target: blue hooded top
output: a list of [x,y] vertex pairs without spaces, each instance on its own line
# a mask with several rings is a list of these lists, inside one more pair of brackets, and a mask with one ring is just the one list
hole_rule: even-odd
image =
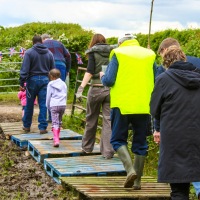
[[40,75],[43,76],[48,76],[49,71],[55,67],[53,54],[49,51],[47,47],[40,43],[36,43],[32,48],[28,49],[25,53],[25,54],[20,72],[20,86],[24,87],[24,83],[29,77],[34,76]]

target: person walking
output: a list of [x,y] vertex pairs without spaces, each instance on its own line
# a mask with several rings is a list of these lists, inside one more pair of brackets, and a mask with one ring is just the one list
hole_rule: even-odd
[[51,81],[48,84],[47,89],[47,93],[46,104],[47,108],[51,111],[52,121],[52,129],[53,133],[54,147],[59,147],[60,130],[62,123],[62,117],[65,111],[66,107],[67,91],[67,87],[65,83],[60,78],[61,75],[60,70],[56,69],[52,69],[49,73],[49,77]]
[[[26,90],[26,97],[27,103],[25,109],[24,115],[22,119],[23,123],[23,130],[26,132],[30,132],[32,121],[34,106],[34,101],[37,95],[38,98],[39,112],[38,120],[39,124],[38,127],[41,134],[47,133],[47,128],[48,124],[46,120],[46,114],[47,110],[46,105],[46,99],[47,85],[49,81],[48,75],[50,70],[54,68],[54,59],[52,53],[42,43],[42,38],[37,35],[32,38],[33,45],[32,48],[28,49],[25,54],[20,71],[20,90]],[[23,86],[26,81],[26,87]]]
[[[155,57],[155,53],[149,49],[141,47],[133,35],[129,34],[126,34],[118,39],[119,48],[113,49],[110,55],[110,62],[105,73],[100,72],[101,82],[106,86],[111,87],[111,124],[112,130],[111,143],[115,151],[117,151],[118,155],[122,162],[127,173],[126,179],[124,183],[124,188],[129,188],[133,187],[133,189],[137,190],[141,189],[141,178],[143,171],[145,159],[148,147],[146,139],[148,128],[150,113],[150,109],[149,105],[151,93],[154,86],[154,68],[153,68]],[[134,154],[134,164],[128,149],[128,131],[131,123],[134,134],[132,142],[131,150]]]
[[152,116],[161,123],[159,133],[154,134],[154,140],[160,144],[160,150],[158,168],[158,182],[170,183],[171,189],[171,200],[189,200],[189,194],[190,182],[195,182],[200,181],[199,167],[200,165],[200,145],[199,147],[200,139],[200,125],[198,121],[200,117],[199,108],[200,110],[200,69],[196,68],[192,63],[186,62],[186,57],[180,48],[175,45],[172,45],[164,51],[162,55],[163,59],[163,64],[167,69],[164,73],[160,74],[156,79],[155,87],[152,93],[150,105]]
[[[160,44],[157,52],[162,58],[168,47],[175,45],[176,46],[179,48],[181,48],[181,46],[179,42],[175,38],[167,37],[169,38],[165,38]],[[187,62],[189,62],[193,64],[196,68],[200,69],[200,58],[192,56],[188,56],[186,55]],[[155,128],[154,137],[156,143],[158,141],[155,139],[159,138],[160,132],[160,121],[155,119],[155,123],[154,124]],[[195,189],[196,193],[197,196],[199,200],[200,200],[200,182],[194,182],[192,183]],[[165,71],[166,69],[161,65],[162,66],[157,67],[156,73],[156,77]],[[158,136],[158,137],[155,136],[159,135]]]
[[51,39],[51,36],[47,34],[42,34],[44,35],[41,35],[43,43],[52,53],[54,57],[55,63],[55,68],[59,69],[61,73],[61,80],[66,81],[66,78],[69,73],[71,66],[71,55],[66,47],[59,41]]
[[[71,55],[68,50],[60,41],[54,40],[51,37],[51,36],[45,33],[46,34],[42,34],[42,39],[43,43],[52,53],[54,57],[55,63],[55,67],[60,70],[61,74],[61,80],[65,82],[66,82],[66,79],[68,75],[69,77],[69,72],[71,68]],[[50,122],[52,121],[51,114],[50,110],[48,110],[48,122]]]
[[[18,93],[18,99],[20,100],[22,107],[22,118],[24,116],[24,112],[26,104],[26,90],[22,90],[24,91],[20,90]],[[37,105],[37,99],[35,99],[34,104],[35,105]],[[26,87],[26,83],[24,83],[24,87]]]
[[84,88],[91,79],[91,85],[88,92],[87,97],[86,120],[86,124],[84,134],[82,140],[82,150],[86,153],[92,152],[94,147],[96,135],[98,118],[102,107],[102,113],[103,117],[101,137],[100,144],[100,151],[104,158],[109,159],[113,157],[114,151],[110,142],[111,132],[110,109],[110,91],[109,87],[104,87],[101,82],[99,77],[99,73],[102,69],[102,65],[107,65],[109,61],[109,55],[111,51],[112,47],[106,43],[105,37],[101,34],[94,34],[89,45],[89,48],[86,53],[88,57],[88,61],[87,70],[85,74],[81,84],[78,89],[76,96],[77,99],[81,98]]

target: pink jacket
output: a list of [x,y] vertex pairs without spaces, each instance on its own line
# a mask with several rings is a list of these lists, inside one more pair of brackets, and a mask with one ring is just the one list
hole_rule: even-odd
[[[21,104],[22,106],[26,106],[26,90],[24,91],[19,91],[18,94],[18,98],[21,100]],[[37,100],[35,98],[34,104],[36,105],[37,104]]]

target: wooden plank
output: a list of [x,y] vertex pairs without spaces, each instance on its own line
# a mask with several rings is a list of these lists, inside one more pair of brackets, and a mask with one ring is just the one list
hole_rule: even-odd
[[124,188],[123,186],[126,176],[114,176],[98,177],[86,177],[80,176],[82,177],[61,177],[60,179],[63,186],[66,187],[70,188],[74,191],[79,193],[79,196],[81,196],[81,199],[115,199],[152,199],[150,198],[157,199],[170,199],[170,190],[171,192],[169,185],[164,183],[157,183],[156,179],[152,177],[142,177],[141,185],[142,189],[140,190],[134,190],[131,188]]
[[57,148],[53,147],[53,141],[51,140],[29,140],[28,143],[28,150],[35,160],[42,163],[45,158],[49,158],[68,157],[78,156],[89,155],[93,155],[100,154],[100,146],[96,144],[92,153],[88,154],[84,153],[81,149],[82,140],[61,140],[60,143],[59,148]]
[[116,175],[125,174],[125,170],[123,165],[121,161],[116,155],[111,159],[106,159],[101,155],[96,155],[94,156],[88,156],[60,158],[48,159],[44,159],[44,167],[48,175],[52,177],[57,183],[61,183],[59,178],[61,177],[80,176],[86,175],[87,176],[100,176],[111,175],[115,174]]
[[[2,123],[0,124],[1,126],[2,131],[4,135],[5,135],[7,139],[10,139],[12,135],[14,135],[25,134],[24,130],[21,128],[23,127],[22,122],[17,122],[13,123]],[[29,133],[39,133],[38,125],[37,123],[33,123],[31,126],[31,132]],[[50,131],[51,128],[49,125],[49,128],[46,129]]]
[[[50,130],[47,134],[31,133],[24,134],[14,135],[11,136],[11,140],[18,146],[21,148],[26,148],[28,145],[28,141],[33,140],[52,140],[53,138],[53,134]],[[60,139],[63,140],[80,140],[82,139],[82,135],[68,129],[63,129],[65,130],[61,130],[60,135]]]

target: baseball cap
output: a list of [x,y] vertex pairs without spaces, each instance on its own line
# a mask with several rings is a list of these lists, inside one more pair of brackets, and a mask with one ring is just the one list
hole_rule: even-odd
[[121,43],[125,41],[126,40],[128,40],[136,38],[136,36],[132,34],[128,33],[123,34],[122,36],[118,37],[118,43]]

